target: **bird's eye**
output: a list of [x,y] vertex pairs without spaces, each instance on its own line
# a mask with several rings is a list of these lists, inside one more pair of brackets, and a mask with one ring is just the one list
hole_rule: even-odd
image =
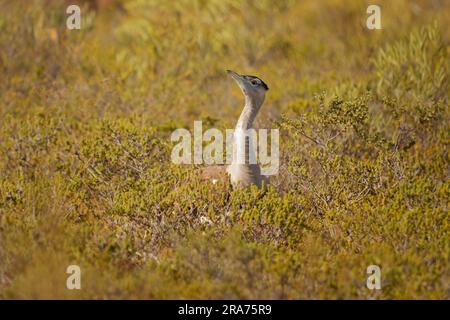
[[251,79],[251,84],[255,86],[258,85],[259,85],[259,80],[255,79],[253,79],[252,81]]

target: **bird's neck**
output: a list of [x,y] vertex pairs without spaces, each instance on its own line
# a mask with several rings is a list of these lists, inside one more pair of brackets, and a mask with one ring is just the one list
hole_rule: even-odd
[[236,127],[236,129],[245,130],[252,128],[254,120],[262,104],[264,99],[259,99],[255,97],[251,97],[247,95],[245,95],[245,103],[244,108],[238,120]]

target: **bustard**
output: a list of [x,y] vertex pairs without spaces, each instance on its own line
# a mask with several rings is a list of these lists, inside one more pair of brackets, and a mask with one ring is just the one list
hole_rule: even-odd
[[[253,123],[264,101],[266,92],[269,88],[261,79],[255,76],[247,75],[241,75],[231,70],[226,71],[237,83],[244,95],[245,99],[244,107],[237,122],[234,132],[233,141],[233,156],[231,164],[226,168],[223,166],[213,166],[204,168],[201,178],[204,180],[210,180],[214,183],[219,180],[223,181],[228,179],[228,174],[233,188],[248,187],[251,185],[255,185],[260,188],[268,184],[268,179],[261,175],[261,169],[259,165],[250,161],[251,158],[256,159],[254,147],[249,143],[250,138],[246,133],[248,130],[253,128]],[[245,151],[244,155],[237,154]]]

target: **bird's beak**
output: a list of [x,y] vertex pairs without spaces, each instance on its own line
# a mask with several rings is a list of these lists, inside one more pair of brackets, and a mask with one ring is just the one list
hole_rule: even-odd
[[244,81],[244,77],[235,72],[231,70],[227,70],[228,75],[230,75],[238,84],[242,89],[243,87]]

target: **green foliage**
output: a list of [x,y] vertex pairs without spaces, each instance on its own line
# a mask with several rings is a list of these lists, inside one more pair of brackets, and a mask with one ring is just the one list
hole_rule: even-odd
[[[449,210],[450,197],[449,58],[448,4],[418,1],[422,12],[418,17],[407,0],[383,2],[383,31],[369,31],[361,27],[366,9],[357,1],[231,1],[165,1],[119,0],[109,9],[95,11],[88,5],[82,6],[83,30],[67,31],[64,1],[0,1],[0,11],[10,13],[0,17],[0,197],[0,298],[155,298],[294,299],[299,298],[366,299],[449,298],[450,225]],[[176,128],[193,126],[193,120],[203,119],[205,127],[231,128],[240,112],[241,94],[223,71],[228,68],[262,77],[271,87],[257,121],[259,127],[280,128],[280,175],[272,177],[268,190],[232,190],[228,184],[211,184],[198,180],[198,166],[177,166],[170,162],[170,133]],[[82,290],[66,290],[66,267],[72,263],[82,267]],[[377,263],[382,269],[382,291],[371,291],[366,288],[367,266]]]
[[449,67],[448,61],[449,57],[448,47],[444,45],[439,28],[436,23],[434,26],[421,29],[412,33],[407,41],[402,41],[386,48],[380,51],[375,60],[376,74],[378,78],[378,91],[383,94],[390,95],[403,100],[407,98],[440,100],[446,97],[450,88]]

